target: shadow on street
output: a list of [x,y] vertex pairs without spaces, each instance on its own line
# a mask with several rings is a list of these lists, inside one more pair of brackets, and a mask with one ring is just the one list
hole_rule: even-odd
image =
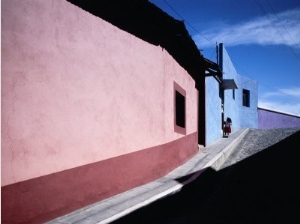
[[[181,191],[173,195],[168,196],[157,201],[113,222],[114,224],[131,223],[164,223],[176,223],[243,223],[292,223],[299,219],[300,198],[299,190],[299,162],[298,155],[300,139],[300,131],[298,131],[278,143],[255,154],[235,164],[218,171],[216,171],[210,168],[206,170],[194,181],[184,186]],[[177,180],[181,182],[188,178],[187,177]]]

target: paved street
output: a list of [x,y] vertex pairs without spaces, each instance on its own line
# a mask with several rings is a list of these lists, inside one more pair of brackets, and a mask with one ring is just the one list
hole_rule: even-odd
[[[239,144],[236,148],[236,149],[227,160],[223,165],[221,168],[223,168],[238,162],[254,154],[275,144],[289,136],[294,133],[300,130],[299,128],[284,128],[282,129],[274,129],[268,130],[254,129],[250,129],[246,136],[244,138]],[[299,142],[300,144],[300,140],[299,138]]]
[[[184,186],[180,192],[163,198],[128,215],[113,222],[114,224],[131,223],[190,223],[283,223],[295,223],[299,219],[298,212],[300,205],[299,183],[298,179],[299,173],[299,163],[298,154],[300,139],[300,129],[286,129],[264,130],[251,129],[228,159],[223,165],[219,171],[209,168],[204,171],[196,180]],[[189,177],[184,177],[177,180],[179,183]]]

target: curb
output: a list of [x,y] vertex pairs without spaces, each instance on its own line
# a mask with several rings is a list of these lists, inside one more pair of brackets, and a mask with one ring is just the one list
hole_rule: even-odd
[[100,224],[107,224],[120,218],[136,210],[162,198],[168,195],[173,194],[179,191],[180,191],[183,186],[182,184],[178,184],[174,186],[152,197],[146,200],[131,207],[126,209],[123,211],[106,219],[99,222],[97,223]]
[[239,136],[239,137],[235,139],[229,144],[218,154],[209,162],[202,168],[206,168],[211,167],[214,168],[215,170],[219,170],[226,160],[232,153],[237,145],[241,142],[250,129],[248,128],[246,128]]
[[251,129],[247,128],[239,135],[239,137],[235,139],[231,142],[219,153],[215,156],[212,160],[202,167],[202,169],[196,172],[187,180],[182,183],[183,184],[179,183],[172,187],[150,198],[123,211],[117,214],[99,222],[99,224],[106,224],[116,220],[134,211],[155,201],[159,199],[175,193],[181,190],[182,187],[187,184],[195,180],[206,168],[211,167],[217,170],[220,168],[233,151],[235,148],[242,140],[249,131]]

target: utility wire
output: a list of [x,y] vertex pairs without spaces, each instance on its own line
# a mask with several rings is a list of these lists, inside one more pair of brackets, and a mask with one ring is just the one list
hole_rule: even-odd
[[[170,5],[166,0],[163,1],[175,12],[184,22],[185,23],[190,26],[193,30],[204,38],[211,43],[214,44],[213,42],[202,34],[189,23]],[[291,97],[295,97],[295,96],[285,93],[280,90],[269,86],[263,83],[259,82],[260,84],[264,86],[280,93],[287,96]],[[258,0],[256,0],[256,1],[258,5],[262,10],[265,14],[267,14],[265,10],[261,4],[260,4]],[[237,68],[238,67],[242,70],[244,70],[240,68],[237,64]],[[248,74],[245,71],[243,72],[246,74]],[[252,77],[248,75],[248,77],[249,77],[251,78]],[[275,15],[276,14],[274,10],[273,9]],[[256,80],[253,78],[252,78],[252,79]]]
[[182,17],[166,0],[163,1],[179,16],[184,22],[185,23],[190,26],[193,30],[204,38],[211,43],[214,44],[213,42],[202,34],[195,28]]
[[[297,99],[299,98],[300,100],[300,97],[290,94],[284,92],[280,90],[273,87],[267,85],[261,82],[259,82],[259,84],[268,88],[272,90],[282,94],[283,95],[290,97],[297,98]],[[245,77],[249,77],[251,79],[256,80],[244,71],[243,70],[242,68],[237,65],[237,67],[240,67],[238,68],[248,76]],[[235,64],[234,61],[233,63]]]
[[[169,8],[177,15],[178,15],[179,19],[180,17],[182,21],[198,34],[208,41],[209,42],[213,44],[216,44],[211,40],[209,39],[200,32],[186,20],[179,14],[177,10],[176,10],[165,0],[164,1],[166,5],[168,5]],[[210,57],[208,58],[211,59],[215,54],[215,52],[214,49]],[[199,50],[201,51],[200,48]]]
[[[280,25],[290,38],[293,42],[295,42],[288,31],[282,23],[280,23],[280,19],[278,18],[277,14],[272,6],[268,0],[266,0],[266,1],[268,5],[272,11],[273,12],[272,16],[276,17],[277,20]],[[277,31],[280,35],[285,43],[286,43],[285,46],[288,47],[288,48],[295,57],[296,59],[300,61],[300,58],[295,52],[289,45],[284,37],[283,33],[276,27],[278,26],[273,26]],[[271,15],[267,13],[267,12],[263,6],[259,1],[260,0],[256,0],[256,4],[260,7],[264,14],[269,18],[271,17]],[[273,23],[271,19],[269,19],[270,24],[272,24]]]

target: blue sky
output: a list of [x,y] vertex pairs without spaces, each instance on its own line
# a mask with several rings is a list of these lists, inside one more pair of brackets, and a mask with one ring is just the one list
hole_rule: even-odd
[[223,43],[238,73],[238,74],[258,81],[258,106],[288,113],[300,116],[300,0],[192,0],[149,0],[153,3],[173,17],[179,20],[183,20],[188,31],[203,55],[207,58],[216,62],[216,53],[215,49],[216,43]]

